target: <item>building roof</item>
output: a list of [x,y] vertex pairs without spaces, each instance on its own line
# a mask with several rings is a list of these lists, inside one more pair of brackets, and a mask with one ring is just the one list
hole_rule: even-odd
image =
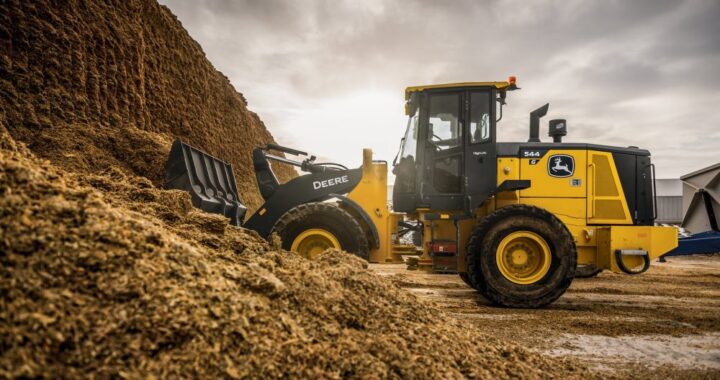
[[680,177],[681,181],[707,172],[712,171],[716,169],[720,169],[720,163],[718,163],[707,167],[690,173]]

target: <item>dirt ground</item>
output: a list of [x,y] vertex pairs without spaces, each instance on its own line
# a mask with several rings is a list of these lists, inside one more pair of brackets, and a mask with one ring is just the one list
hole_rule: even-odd
[[422,298],[433,302],[450,315],[478,326],[488,335],[524,346],[551,356],[573,357],[586,363],[600,375],[624,377],[720,378],[720,255],[668,258],[667,263],[655,263],[647,273],[637,276],[618,275],[605,271],[595,278],[575,280],[565,295],[547,308],[536,310],[506,309],[492,306],[487,300],[469,288],[455,275],[430,274],[405,270],[404,265],[371,265],[372,270],[390,277],[397,284]]

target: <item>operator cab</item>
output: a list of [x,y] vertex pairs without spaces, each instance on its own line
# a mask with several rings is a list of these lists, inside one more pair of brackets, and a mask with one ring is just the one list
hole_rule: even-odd
[[393,190],[393,208],[399,212],[412,212],[419,208],[435,210],[472,210],[496,192],[496,123],[501,117],[506,91],[516,89],[514,76],[506,82],[479,82],[410,87],[406,89],[406,113],[409,117],[407,128],[394,164],[395,184]]

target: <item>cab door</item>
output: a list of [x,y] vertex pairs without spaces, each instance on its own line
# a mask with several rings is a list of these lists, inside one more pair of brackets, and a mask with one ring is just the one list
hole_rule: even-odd
[[421,166],[418,158],[419,118],[419,107],[415,106],[409,119],[405,135],[402,140],[400,150],[396,158],[393,163],[393,174],[395,174],[395,179],[393,189],[393,210],[400,212],[411,212],[415,211],[418,202],[417,179],[417,171],[419,171]]
[[468,131],[466,139],[465,158],[465,173],[466,189],[465,206],[468,211],[472,211],[488,198],[495,193],[497,177],[495,122],[495,99],[494,91],[488,90],[472,90],[468,92],[466,102]]
[[464,105],[465,95],[464,91],[445,91],[441,92],[429,92],[426,101],[426,110],[423,114],[423,159],[422,178],[420,191],[422,206],[435,210],[461,210],[464,204],[463,198],[464,182],[463,178],[464,166],[464,130],[465,118]]

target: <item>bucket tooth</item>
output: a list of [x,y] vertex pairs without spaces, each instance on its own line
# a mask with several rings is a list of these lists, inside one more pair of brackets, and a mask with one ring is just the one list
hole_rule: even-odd
[[193,205],[206,212],[220,214],[229,218],[232,225],[241,226],[247,209],[242,203],[238,193],[235,177],[231,165],[205,152],[176,139],[172,146],[166,168],[166,188],[184,190],[190,193]]

